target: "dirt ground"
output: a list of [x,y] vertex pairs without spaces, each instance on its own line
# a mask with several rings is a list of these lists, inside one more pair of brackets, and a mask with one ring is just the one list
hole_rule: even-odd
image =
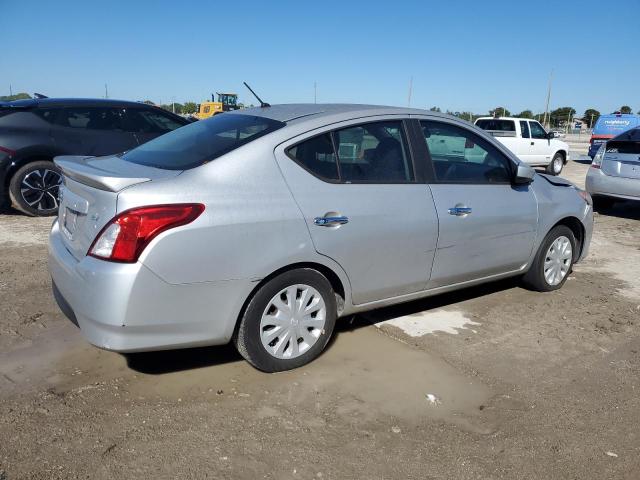
[[[125,356],[102,351],[85,343],[78,330],[58,311],[51,294],[46,265],[46,238],[51,219],[33,219],[10,213],[0,215],[0,479],[138,478],[287,479],[613,479],[639,479],[640,471],[640,205],[625,202],[597,215],[590,257],[576,267],[563,289],[549,294],[531,293],[510,280],[341,320],[334,342],[316,362],[295,371],[272,375],[256,372],[228,346]],[[563,175],[582,185],[588,165],[571,161]]]

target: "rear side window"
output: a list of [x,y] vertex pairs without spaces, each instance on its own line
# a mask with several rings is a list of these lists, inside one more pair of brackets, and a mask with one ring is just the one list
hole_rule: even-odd
[[166,133],[181,127],[183,125],[171,117],[160,112],[140,109],[125,109],[123,117],[122,124],[125,131],[137,133]]
[[322,179],[350,183],[411,183],[415,178],[402,121],[392,121],[390,122],[374,122],[355,126],[316,136],[289,149],[287,154],[303,167]]
[[481,119],[476,122],[477,126],[484,130],[495,131],[516,132],[514,120],[491,119]]
[[520,121],[520,123],[522,138],[530,138],[530,132],[529,128],[528,123],[527,121]]
[[121,119],[122,109],[118,108],[92,107],[80,107],[76,108],[64,108],[58,116],[56,122],[59,126],[81,129],[104,130],[122,130]]
[[312,138],[293,147],[288,150],[288,154],[307,170],[319,177],[329,180],[339,180],[337,161],[330,133],[327,133],[322,135]]
[[198,121],[172,131],[123,154],[122,158],[133,163],[144,165],[156,168],[172,170],[182,170],[194,168],[208,162],[256,139],[283,127],[285,123],[266,118],[240,114],[230,114],[226,113],[202,121]]
[[59,108],[39,108],[32,110],[32,114],[33,113],[42,119],[50,123],[54,123],[56,116],[60,110]]

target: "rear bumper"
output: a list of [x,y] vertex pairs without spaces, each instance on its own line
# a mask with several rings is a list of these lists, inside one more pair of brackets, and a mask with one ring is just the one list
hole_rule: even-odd
[[165,282],[142,264],[122,264],[102,261],[91,257],[86,257],[79,261],[72,256],[63,244],[58,224],[54,222],[50,236],[48,252],[49,267],[53,284],[54,295],[62,311],[80,327],[82,333],[89,342],[103,349],[121,352],[147,351],[227,343],[231,338],[240,309],[253,284],[247,281],[208,282],[176,285]]
[[586,190],[593,196],[606,196],[616,198],[631,200],[640,200],[640,179],[635,179],[610,176],[605,174],[599,169],[589,168],[586,179]]

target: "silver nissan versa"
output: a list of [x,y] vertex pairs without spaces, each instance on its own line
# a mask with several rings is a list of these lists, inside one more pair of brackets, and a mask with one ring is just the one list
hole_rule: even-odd
[[219,115],[181,128],[123,154],[104,157],[57,157],[55,161],[64,175],[59,213],[50,233],[49,262],[57,302],[91,343],[108,350],[127,352],[222,344],[233,341],[242,355],[257,368],[270,372],[300,367],[318,356],[328,343],[338,317],[506,277],[520,276],[529,288],[547,292],[562,287],[574,263],[586,256],[593,226],[591,196],[565,180],[536,173],[485,132],[456,118],[422,110],[362,105],[311,105],[271,105]]

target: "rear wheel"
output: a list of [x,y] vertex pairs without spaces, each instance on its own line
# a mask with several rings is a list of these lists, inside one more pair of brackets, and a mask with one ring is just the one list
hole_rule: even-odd
[[556,176],[561,173],[564,166],[564,156],[559,152],[554,155],[552,160],[547,167],[546,170],[547,173]]
[[525,275],[523,279],[525,285],[534,290],[539,291],[550,291],[558,289],[562,287],[571,271],[577,246],[575,238],[571,229],[564,225],[558,225],[549,232],[543,241],[529,270]]
[[18,169],[11,179],[9,186],[9,193],[12,204],[17,209],[30,216],[47,216],[56,214],[58,209],[58,199],[59,187],[62,181],[62,177],[59,171],[51,161],[34,161]]
[[272,279],[259,288],[247,305],[234,338],[234,342],[240,354],[255,367],[266,372],[275,372],[297,368],[310,362],[322,352],[330,338],[335,325],[337,314],[337,306],[335,294],[330,283],[322,274],[312,269],[296,269],[284,273]]

